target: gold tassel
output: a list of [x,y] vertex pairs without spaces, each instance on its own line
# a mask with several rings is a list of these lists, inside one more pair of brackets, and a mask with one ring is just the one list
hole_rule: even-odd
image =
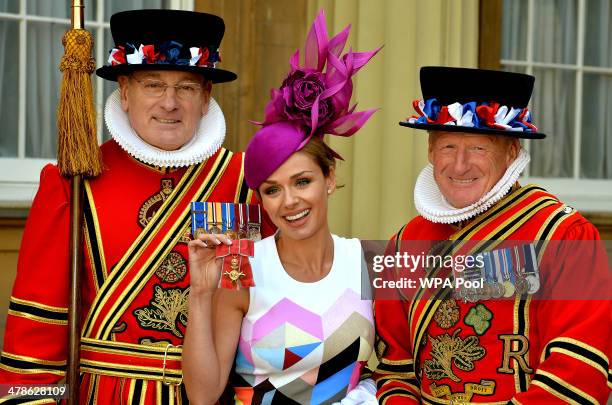
[[102,170],[102,163],[100,150],[97,142],[95,113],[91,80],[91,75],[95,68],[95,62],[91,55],[93,44],[93,40],[90,33],[83,29],[71,29],[65,33],[62,42],[66,50],[60,64],[60,69],[63,73],[57,117],[58,137],[58,166],[62,175],[69,176],[82,175],[86,177],[94,177],[100,174]]

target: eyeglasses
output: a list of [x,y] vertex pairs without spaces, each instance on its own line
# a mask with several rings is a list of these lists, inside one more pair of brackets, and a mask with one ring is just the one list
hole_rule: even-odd
[[192,101],[201,95],[203,87],[199,84],[194,82],[181,82],[174,85],[170,85],[160,80],[152,79],[148,78],[140,80],[131,75],[132,80],[133,79],[141,85],[145,94],[152,97],[160,97],[165,94],[166,90],[170,87],[174,88],[178,98],[185,101]]

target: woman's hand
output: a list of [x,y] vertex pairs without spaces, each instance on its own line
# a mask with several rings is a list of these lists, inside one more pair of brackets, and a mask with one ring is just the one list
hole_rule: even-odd
[[217,290],[221,274],[221,267],[222,259],[217,259],[215,255],[215,247],[223,243],[231,246],[232,240],[228,236],[221,234],[207,234],[201,233],[193,240],[188,243],[189,257],[189,262],[191,290],[190,294],[196,294],[211,293]]

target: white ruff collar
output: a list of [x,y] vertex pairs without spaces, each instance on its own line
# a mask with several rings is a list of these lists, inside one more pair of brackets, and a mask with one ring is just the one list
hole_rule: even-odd
[[441,193],[433,175],[433,167],[430,163],[422,170],[418,177],[415,185],[414,194],[415,206],[420,215],[431,222],[448,224],[460,222],[476,216],[485,211],[504,197],[510,190],[515,183],[522,172],[530,161],[530,155],[525,149],[521,148],[518,156],[515,160],[508,168],[503,176],[491,190],[478,201],[464,208],[456,208],[450,205],[445,199]]
[[104,113],[106,125],[112,137],[128,154],[141,161],[148,164],[161,167],[182,167],[200,163],[214,154],[221,146],[225,137],[226,127],[223,113],[215,100],[211,97],[207,114],[202,117],[194,137],[178,150],[168,151],[155,147],[147,143],[136,134],[129,122],[128,116],[121,107],[119,89],[117,89],[107,99]]

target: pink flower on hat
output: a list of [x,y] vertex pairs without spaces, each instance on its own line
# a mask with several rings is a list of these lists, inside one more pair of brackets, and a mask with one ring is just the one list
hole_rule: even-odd
[[300,50],[296,51],[290,59],[291,70],[279,89],[272,89],[271,99],[266,108],[264,122],[256,123],[264,126],[281,121],[299,121],[308,131],[308,136],[302,144],[306,144],[313,135],[322,136],[328,134],[350,136],[363,126],[376,109],[354,112],[356,105],[349,108],[353,87],[351,77],[372,58],[382,47],[370,52],[353,52],[351,48],[342,56],[350,30],[350,25],[329,40],[326,28],[324,11],[320,11],[309,32],[305,45],[304,65],[300,67]]
[[[304,54],[304,64],[300,66],[300,53],[298,49],[290,59],[290,71],[280,87],[271,91],[271,98],[266,107],[264,122],[253,122],[263,126],[253,137],[246,149],[245,160],[245,177],[249,187],[255,189],[293,154],[301,149],[315,136],[322,138],[326,134],[349,137],[361,128],[377,109],[355,112],[356,105],[349,106],[353,89],[352,76],[370,60],[381,48],[368,52],[354,52],[350,49],[342,55],[349,33],[350,25],[329,40],[323,10],[317,16],[307,36]],[[342,159],[338,154],[332,151],[335,157]]]

